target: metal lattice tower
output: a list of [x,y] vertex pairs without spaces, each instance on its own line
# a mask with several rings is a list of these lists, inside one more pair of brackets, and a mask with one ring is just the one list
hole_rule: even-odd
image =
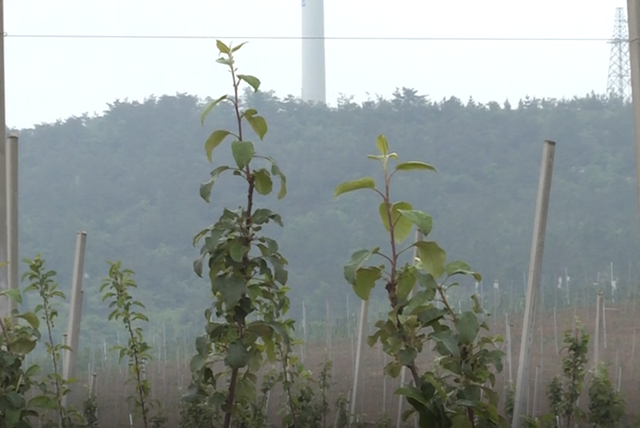
[[626,100],[631,99],[630,63],[627,19],[623,7],[617,7],[615,16],[613,36],[609,42],[611,47],[607,86],[607,93],[612,96]]

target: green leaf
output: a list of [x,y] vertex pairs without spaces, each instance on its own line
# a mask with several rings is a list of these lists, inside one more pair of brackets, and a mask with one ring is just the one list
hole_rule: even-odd
[[473,428],[473,424],[469,420],[467,416],[463,415],[456,415],[452,417],[451,422],[451,428]]
[[480,274],[472,271],[470,266],[466,262],[457,260],[459,261],[455,261],[448,263],[445,267],[445,272],[450,276],[457,275],[457,274],[473,276],[476,281],[482,281],[482,278]]
[[454,334],[449,330],[442,331],[433,333],[429,336],[438,344],[442,345],[442,348],[440,347],[437,348],[439,353],[444,356],[448,355],[450,356],[459,357],[459,350],[457,340],[454,336]]
[[416,278],[414,274],[415,267],[409,267],[398,276],[398,279],[396,291],[397,296],[401,299],[407,299],[409,295],[413,289],[416,282]]
[[12,428],[16,426],[20,421],[21,416],[22,412],[22,409],[7,408],[3,409],[4,417],[3,424],[8,428]]
[[249,42],[243,42],[236,46],[231,49],[231,52],[234,53],[239,50],[242,46],[248,43]]
[[432,275],[434,279],[440,278],[445,271],[444,267],[446,259],[446,251],[439,247],[437,243],[432,241],[421,241],[414,244],[418,249],[418,255],[424,271]]
[[413,399],[427,407],[431,406],[420,390],[412,386],[406,386],[408,387],[403,387],[396,389],[395,394],[402,395]]
[[38,329],[39,325],[39,320],[36,314],[32,312],[28,312],[17,315],[17,318],[21,318],[28,322],[34,329]]
[[224,361],[226,365],[232,368],[241,368],[246,366],[249,361],[250,355],[245,346],[241,341],[237,341],[230,344],[228,350],[227,355]]
[[216,40],[216,45],[220,53],[228,54],[231,53],[230,49],[225,43],[220,40]]
[[244,113],[243,115],[249,124],[259,137],[262,141],[268,130],[268,126],[266,120],[261,116],[255,115],[255,110],[251,109]]
[[198,241],[203,237],[209,232],[211,231],[211,228],[209,227],[207,228],[202,230],[195,235],[192,242],[193,246],[195,247]]
[[431,165],[423,162],[417,161],[407,161],[409,162],[404,162],[397,164],[395,169],[398,171],[421,170],[428,170],[436,172],[436,169]]
[[35,347],[37,343],[36,340],[24,337],[22,337],[12,342],[11,347],[12,352],[19,354],[25,355],[31,352]]
[[254,147],[252,143],[248,141],[236,141],[238,140],[232,142],[231,147],[233,156],[239,169],[244,169],[249,163],[252,159],[255,153]]
[[271,171],[272,175],[278,176],[280,179],[280,190],[278,194],[278,199],[282,199],[286,194],[287,190],[286,189],[286,178],[279,168],[276,162],[273,158],[266,156],[259,156],[264,159],[270,162],[272,166]]
[[28,403],[28,407],[35,407],[45,409],[54,409],[58,406],[55,400],[49,397],[44,395],[40,395],[32,398]]
[[212,278],[211,283],[211,289],[212,293],[220,293],[223,301],[228,307],[234,307],[246,292],[246,283],[243,277],[239,275],[220,275]]
[[251,222],[258,225],[266,223],[270,220],[274,221],[277,224],[282,227],[283,225],[281,217],[277,214],[268,209],[264,208],[260,208],[255,210],[251,218]]
[[23,303],[22,302],[22,299],[20,291],[18,288],[9,288],[0,292],[0,296],[5,296],[9,298],[19,304]]
[[196,373],[197,372],[204,367],[205,362],[205,358],[203,355],[197,354],[192,357],[192,358],[190,362],[190,369],[192,373]]
[[275,277],[276,281],[283,285],[285,285],[288,279],[288,273],[284,267],[286,260],[284,260],[280,257],[273,255],[265,258],[271,263],[274,268]]
[[23,408],[26,403],[23,397],[15,391],[10,390],[3,398],[5,398],[8,402],[11,407],[16,409],[21,408]]
[[219,146],[226,137],[232,133],[226,130],[216,130],[208,138],[205,143],[205,149],[208,160],[212,163],[212,150]]
[[437,292],[438,285],[436,281],[431,274],[422,272],[417,270],[416,275],[419,284],[424,288],[429,300],[432,300]]
[[[399,210],[411,210],[412,206],[409,202],[395,202],[390,208],[391,214],[391,220],[394,225],[394,238],[395,242],[400,243],[404,241],[410,234],[413,227],[413,223],[409,218],[402,216]],[[382,202],[379,207],[379,210],[382,222],[386,230],[390,232],[389,216],[387,210],[386,202]]]
[[230,257],[235,261],[239,263],[243,260],[244,256],[249,250],[249,248],[243,245],[240,239],[235,239],[231,244],[229,250]]
[[393,378],[397,378],[401,372],[402,366],[399,362],[395,361],[392,361],[384,367],[384,372],[389,376]]
[[389,151],[388,144],[386,137],[381,134],[377,137],[376,141],[376,145],[379,151],[382,155],[388,155]]
[[24,374],[25,377],[31,377],[37,375],[41,370],[40,366],[39,366],[35,364],[28,368]]
[[258,193],[262,195],[266,195],[270,194],[273,188],[273,184],[270,173],[265,169],[259,169],[254,172],[255,188]]
[[259,88],[261,83],[259,79],[254,76],[248,75],[244,75],[240,74],[236,76],[241,80],[243,80],[248,84],[257,92]]
[[417,353],[415,349],[411,347],[406,347],[408,348],[401,349],[398,353],[398,359],[400,363],[406,366],[412,364],[417,356]]
[[422,211],[416,210],[410,210],[398,209],[398,212],[404,217],[408,219],[417,226],[424,236],[426,236],[431,232],[433,224],[433,220],[431,216],[427,213]]
[[429,325],[442,319],[445,314],[444,310],[436,308],[432,306],[432,307],[422,311],[418,316],[418,320],[425,325]]
[[352,254],[351,259],[344,267],[344,277],[350,284],[355,285],[356,283],[356,273],[363,263],[371,257],[371,255],[376,254],[379,250],[379,248],[376,248],[372,250],[366,249],[362,249],[357,251]]
[[356,279],[355,283],[353,287],[356,294],[363,300],[368,300],[370,296],[371,289],[373,289],[377,280],[381,278],[382,275],[380,267],[360,267],[356,272]]
[[215,62],[226,65],[231,67],[234,63],[233,59],[223,58],[219,58],[215,60],[217,61]]
[[206,106],[201,115],[201,124],[203,125],[206,118],[213,108],[214,107],[222,101],[226,99],[227,99],[228,95],[224,95],[211,102]]
[[455,325],[458,332],[459,339],[462,344],[467,345],[472,344],[475,340],[479,330],[479,323],[477,318],[474,313],[469,311],[465,311],[456,318]]
[[342,183],[337,186],[334,191],[334,198],[342,194],[356,190],[363,189],[375,189],[375,182],[373,178],[369,177],[364,177],[362,178]]
[[[205,202],[209,203],[213,185],[221,173],[232,168],[225,166],[221,166],[214,169],[211,173],[211,178],[206,182],[201,184],[200,189],[200,195]],[[194,237],[194,246],[197,241]],[[198,235],[195,236],[198,237]]]

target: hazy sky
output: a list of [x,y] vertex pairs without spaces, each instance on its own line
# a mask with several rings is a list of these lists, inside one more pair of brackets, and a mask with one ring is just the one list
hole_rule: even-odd
[[[186,93],[212,97],[227,92],[227,73],[213,61],[217,56],[214,40],[70,39],[13,37],[20,35],[145,35],[216,36],[226,41],[243,42],[242,36],[300,36],[301,0],[4,0],[7,121],[9,126],[20,127],[67,118],[72,115],[101,113],[115,99],[141,100],[151,95]],[[340,94],[354,95],[357,102],[378,94],[388,97],[396,87],[412,87],[436,100],[453,95],[466,100],[471,96],[478,101],[516,101],[524,96],[563,97],[605,92],[610,45],[601,41],[365,41],[327,40],[326,45],[327,101],[334,105]],[[611,37],[616,6],[626,6],[625,0],[393,0],[325,0],[325,36],[330,37],[439,37],[574,38],[605,39]],[[260,77],[264,89],[275,89],[277,96],[300,95],[301,45],[300,40],[251,40],[238,60],[241,71]]]

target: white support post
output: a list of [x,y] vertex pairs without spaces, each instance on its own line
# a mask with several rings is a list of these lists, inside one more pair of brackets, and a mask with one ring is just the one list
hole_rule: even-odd
[[511,327],[508,318],[508,312],[505,316],[506,339],[507,345],[507,362],[509,369],[509,383],[513,383],[513,371],[512,348]]
[[[18,240],[18,138],[17,134],[11,133],[6,140],[6,157],[7,163],[6,167],[7,203],[7,237],[8,259],[8,288],[19,288],[19,263]],[[10,315],[17,307],[16,302],[10,299],[8,308]]]
[[362,300],[360,314],[358,330],[358,335],[356,349],[356,355],[354,373],[351,401],[350,404],[350,413],[353,419],[355,417],[356,403],[358,388],[359,375],[361,359],[361,355],[364,339],[367,320],[369,301],[367,300]]
[[595,323],[594,346],[594,354],[593,358],[594,362],[594,366],[597,367],[599,362],[599,350],[600,328],[600,312],[603,307],[602,303],[603,293],[599,292],[597,296],[596,319]]
[[63,362],[63,379],[68,380],[75,377],[78,349],[83,296],[82,287],[82,283],[84,272],[84,263],[87,233],[83,231],[77,233],[76,247],[70,304],[70,310],[67,334],[68,338],[67,344],[71,349],[71,351],[65,350]]
[[539,289],[548,209],[555,150],[555,142],[546,140],[543,147],[543,152],[533,232],[533,236],[526,299],[516,384],[516,391],[514,399],[514,410],[512,424],[512,428],[521,428],[524,420],[524,415],[527,404],[527,392],[529,388],[529,381],[530,361],[534,327],[535,312]]
[[627,8],[629,43],[630,65],[631,76],[632,96],[633,116],[634,130],[635,152],[637,197],[638,208],[640,212],[640,0],[627,0]]
[[[0,147],[0,177],[6,177],[7,169],[6,145],[4,143],[6,135],[5,96],[5,76],[4,53],[4,36],[0,36],[0,128],[2,136]],[[8,250],[7,203],[7,186],[4,185],[0,187],[0,262],[4,262],[8,260]],[[4,290],[8,288],[8,268],[0,268],[0,291]],[[4,1],[0,0],[0,35],[4,35]],[[0,300],[0,318],[9,314],[9,302]]]

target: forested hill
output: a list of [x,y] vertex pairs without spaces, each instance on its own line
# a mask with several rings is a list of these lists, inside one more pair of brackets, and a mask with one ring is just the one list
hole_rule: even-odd
[[[434,102],[405,88],[388,100],[380,99],[357,104],[343,98],[337,108],[310,105],[292,97],[280,100],[269,93],[247,94],[244,99],[269,121],[269,133],[257,149],[276,158],[288,179],[289,194],[283,201],[268,201],[282,216],[286,227],[270,229],[268,233],[280,240],[283,253],[289,261],[293,306],[298,313],[302,297],[319,318],[327,297],[342,314],[346,295],[352,293],[342,277],[342,266],[352,250],[379,242],[382,234],[369,232],[380,227],[375,194],[365,192],[333,201],[332,192],[337,183],[377,172],[377,165],[365,157],[375,151],[375,137],[383,132],[403,160],[425,160],[438,168],[438,173],[405,173],[396,181],[396,199],[410,199],[416,208],[429,210],[434,217],[434,236],[452,257],[465,259],[489,281],[519,282],[527,268],[543,139],[554,139],[557,144],[545,256],[545,275],[549,284],[567,267],[574,281],[594,281],[598,271],[606,273],[612,260],[626,281],[629,264],[638,260],[638,238],[631,106],[594,95],[568,101],[525,99],[517,105],[491,103],[484,105],[452,99]],[[203,101],[187,95],[154,97],[142,102],[114,102],[100,117],[77,117],[20,131],[20,209],[21,257],[33,257],[38,251],[57,272],[64,291],[68,289],[77,229],[88,231],[85,290],[89,327],[102,321],[106,310],[100,302],[97,289],[107,270],[106,259],[119,260],[137,272],[141,298],[152,311],[163,310],[164,320],[199,324],[209,295],[207,284],[192,272],[192,262],[198,251],[190,245],[193,235],[216,220],[223,206],[235,207],[243,198],[232,176],[221,178],[214,189],[211,205],[199,198],[199,187],[213,167],[207,162],[202,143],[213,129],[232,126],[230,112],[223,105],[212,112],[204,127],[199,124]],[[216,150],[216,164],[229,159],[228,148]],[[636,277],[637,263],[630,271]]]

